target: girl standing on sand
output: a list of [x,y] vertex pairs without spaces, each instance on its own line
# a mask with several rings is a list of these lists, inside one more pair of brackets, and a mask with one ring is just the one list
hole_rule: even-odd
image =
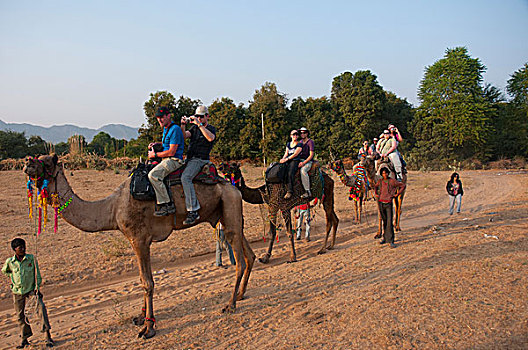
[[455,172],[451,176],[450,180],[447,182],[446,189],[449,196],[450,201],[449,208],[449,215],[453,214],[455,202],[456,200],[457,206],[457,214],[460,213],[461,207],[461,200],[463,193],[462,184],[459,178],[459,174]]

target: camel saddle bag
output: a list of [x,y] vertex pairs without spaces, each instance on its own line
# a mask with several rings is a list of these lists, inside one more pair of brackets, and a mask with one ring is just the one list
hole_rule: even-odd
[[149,180],[148,175],[150,171],[154,168],[155,164],[150,164],[140,163],[131,171],[130,192],[134,199],[144,201],[155,200],[156,198],[155,192],[153,187]]
[[265,173],[265,179],[267,183],[284,183],[285,178],[287,173],[288,165],[287,163],[280,163],[274,162],[270,164]]

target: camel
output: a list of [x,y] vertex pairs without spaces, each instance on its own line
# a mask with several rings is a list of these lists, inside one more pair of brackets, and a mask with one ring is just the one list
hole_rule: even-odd
[[[360,163],[365,169],[370,183],[374,184],[381,178],[377,174],[374,157],[370,155],[366,157],[363,157]],[[405,188],[399,196],[394,198],[394,206],[395,210],[394,221],[394,227],[395,231],[401,231],[400,224],[400,219],[402,211],[402,205],[405,192]],[[331,163],[331,168],[342,169],[340,170],[347,182],[353,183],[350,176],[347,175],[345,171],[341,160],[336,160]],[[382,167],[388,167],[393,177],[396,175],[389,165],[389,160],[381,159],[378,171]],[[380,238],[382,233],[382,220],[378,209],[378,230],[374,238]],[[407,173],[403,173],[402,183],[407,184]]]
[[[353,187],[358,186],[359,190],[356,194],[356,198],[354,198],[355,216],[355,222],[360,225],[362,214],[363,208],[363,204],[367,199],[368,190],[368,186],[367,179],[362,179],[357,177],[355,169],[352,176],[348,176],[345,171],[342,163],[334,162],[330,162],[330,168],[339,175],[341,181],[345,186],[349,187]],[[356,164],[354,168],[358,165]],[[358,182],[358,184],[355,183]]]
[[[132,319],[136,325],[143,326],[137,337],[152,338],[156,334],[153,304],[154,283],[150,260],[150,246],[152,242],[161,242],[168,238],[173,230],[181,230],[190,227],[183,225],[186,213],[181,184],[171,188],[177,211],[172,216],[154,217],[154,201],[140,201],[133,199],[130,193],[130,177],[126,180],[109,196],[101,200],[91,202],[82,200],[73,191],[64,174],[63,168],[56,155],[45,155],[38,158],[26,158],[24,172],[31,178],[37,178],[37,187],[41,189],[44,179],[48,180],[48,192],[57,194],[62,209],[61,213],[65,221],[84,232],[95,232],[111,230],[120,230],[129,241],[136,255],[140,277],[144,290],[143,307],[139,316]],[[225,236],[233,248],[236,261],[236,279],[233,293],[228,304],[223,308],[222,312],[234,312],[237,301],[243,298],[254,262],[255,256],[243,234],[243,223],[242,200],[240,192],[227,182],[223,181],[214,185],[195,184],[197,196],[202,206],[199,212],[201,218],[198,222],[208,222],[214,227],[219,220],[224,228]]]
[[[263,263],[268,263],[271,256],[276,234],[276,214],[280,210],[286,224],[291,246],[290,257],[288,263],[296,262],[296,255],[291,220],[291,209],[300,204],[307,201],[300,199],[300,195],[305,192],[298,180],[294,186],[294,196],[288,200],[282,199],[286,191],[284,184],[268,184],[268,189],[265,184],[257,188],[251,188],[246,186],[245,181],[240,170],[240,165],[235,162],[219,165],[219,170],[226,174],[231,175],[231,180],[241,192],[243,201],[253,204],[266,204],[268,208],[270,227],[270,236],[268,251],[258,259]],[[327,249],[332,250],[335,244],[336,234],[339,221],[334,209],[334,182],[326,173],[322,172],[324,184],[323,191],[323,205],[326,215],[326,233],[324,242],[317,254],[323,254]],[[332,230],[332,240],[329,246],[327,246],[330,230]]]

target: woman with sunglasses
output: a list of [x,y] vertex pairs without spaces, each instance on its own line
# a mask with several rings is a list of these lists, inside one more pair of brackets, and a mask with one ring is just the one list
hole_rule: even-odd
[[290,134],[291,138],[291,141],[287,143],[285,152],[283,157],[280,161],[280,163],[287,163],[288,165],[287,181],[288,189],[284,199],[290,199],[293,194],[293,187],[295,179],[295,175],[298,169],[300,161],[300,157],[299,156],[302,150],[303,145],[299,138],[299,134],[297,130],[292,130]]

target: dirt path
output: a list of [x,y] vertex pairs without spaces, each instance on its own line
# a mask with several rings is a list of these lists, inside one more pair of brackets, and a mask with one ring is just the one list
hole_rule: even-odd
[[[128,253],[121,257],[87,256],[82,250],[92,251],[82,241],[78,248],[72,241],[65,241],[68,251],[56,253],[74,261],[82,256],[91,265],[84,268],[88,276],[75,275],[73,269],[46,256],[63,237],[46,236],[53,242],[43,243],[41,262],[44,278],[58,281],[43,288],[58,348],[145,349],[259,349],[273,347],[277,349],[423,348],[521,348],[528,342],[528,312],[526,302],[528,292],[527,173],[479,172],[461,173],[465,191],[462,215],[447,216],[445,188],[448,173],[410,174],[402,215],[402,232],[397,235],[398,249],[388,249],[372,239],[377,224],[374,203],[367,202],[368,224],[354,225],[352,221],[352,204],[346,200],[346,190],[340,183],[336,184],[336,210],[340,220],[336,250],[317,256],[323,235],[324,225],[323,210],[317,212],[312,242],[298,242],[298,263],[287,265],[289,246],[284,234],[276,247],[270,265],[256,264],[250,282],[246,299],[240,302],[234,315],[223,315],[218,312],[229,298],[234,280],[234,268],[220,269],[214,266],[213,242],[206,226],[189,233],[173,233],[174,239],[158,249],[153,245],[155,280],[155,305],[158,335],[147,341],[135,338],[138,330],[128,322],[140,309],[142,292],[133,257]],[[0,349],[12,348],[18,341],[18,332],[9,295],[0,299]],[[262,230],[257,207],[248,205],[245,209],[246,232],[258,257],[264,252],[266,245],[260,238]],[[86,196],[96,179],[87,179],[74,190]],[[43,345],[43,337],[35,332],[32,342],[36,348]],[[21,208],[2,208],[3,214],[16,215]],[[196,246],[194,242],[205,237],[208,243]],[[55,267],[60,270],[44,269],[44,261]],[[175,246],[186,247],[174,254]],[[123,179],[116,175],[115,183]],[[68,227],[67,232],[78,230]]]

